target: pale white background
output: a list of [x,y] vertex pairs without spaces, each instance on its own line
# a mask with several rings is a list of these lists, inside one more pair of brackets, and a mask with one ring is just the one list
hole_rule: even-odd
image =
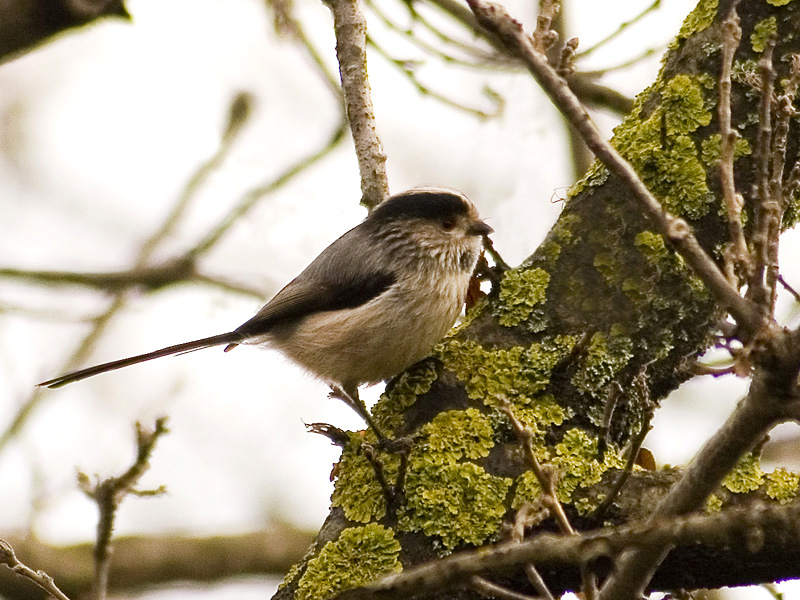
[[[164,259],[190,247],[249,189],[272,178],[328,139],[337,115],[333,99],[303,53],[287,38],[277,37],[262,3],[252,0],[130,0],[133,24],[106,22],[69,35],[0,68],[0,267],[100,271],[129,268],[140,242],[157,228],[196,167],[216,152],[230,97],[240,89],[253,93],[257,101],[254,116],[223,165],[204,186],[190,214],[158,255]],[[282,519],[314,531],[326,516],[331,488],[328,475],[338,453],[325,439],[305,433],[304,422],[325,421],[347,428],[362,427],[354,413],[326,397],[327,390],[274,353],[244,348],[227,355],[215,349],[158,361],[49,392],[19,437],[0,454],[1,533],[31,526],[37,535],[53,543],[84,541],[93,537],[96,516],[92,505],[74,488],[75,469],[109,476],[128,466],[132,452],[132,422],[169,414],[171,432],[160,444],[142,486],[168,485],[169,494],[156,500],[127,499],[119,513],[118,534],[180,532],[201,535],[248,531]],[[502,116],[484,122],[421,95],[381,57],[370,56],[371,83],[393,191],[425,183],[453,186],[470,195],[495,229],[495,245],[513,265],[534,251],[558,213],[565,188],[572,183],[561,120],[527,75],[448,68],[433,60],[419,68],[420,78],[437,91],[473,107],[492,108],[480,92],[486,84],[506,98]],[[203,270],[263,291],[263,300],[202,286],[183,286],[132,298],[92,356],[98,362],[232,329],[243,321],[329,243],[363,217],[356,164],[349,140],[326,159],[257,206],[200,264]],[[78,288],[45,288],[0,280],[0,429],[4,427],[38,381],[56,375],[88,328],[87,319],[105,309],[108,300]],[[646,443],[661,463],[685,463],[746,389],[739,380],[690,381],[666,402]],[[654,79],[661,51],[694,4],[691,0],[663,0],[662,7],[581,66],[588,69],[612,66],[651,47],[659,49],[655,56],[604,80],[631,96]],[[644,0],[570,1],[569,30],[586,48],[650,4]],[[329,13],[318,1],[297,0],[295,10],[331,69],[335,68]],[[191,590],[215,598],[265,598],[275,583],[258,580]],[[375,33],[398,58],[420,58],[420,54],[369,17]],[[787,236],[783,275],[800,286],[800,272],[791,264],[795,243]],[[529,25],[533,22],[530,4],[514,1],[507,6]],[[735,597],[768,598],[762,590],[739,590]],[[402,10],[383,1],[384,8],[405,24]],[[598,122],[608,133],[616,121],[598,114]],[[793,307],[786,301],[780,313],[792,322]]]

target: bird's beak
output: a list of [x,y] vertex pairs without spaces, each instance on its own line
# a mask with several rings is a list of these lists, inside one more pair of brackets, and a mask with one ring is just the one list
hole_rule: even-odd
[[479,220],[470,225],[467,229],[467,234],[471,235],[480,236],[485,236],[489,234],[493,233],[494,229],[484,222]]

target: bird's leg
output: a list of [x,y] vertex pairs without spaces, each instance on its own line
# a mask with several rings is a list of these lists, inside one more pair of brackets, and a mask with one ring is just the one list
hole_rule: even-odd
[[346,389],[338,386],[331,386],[331,392],[330,396],[341,400],[356,412],[360,416],[361,416],[376,436],[381,447],[389,447],[391,440],[385,436],[377,426],[372,418],[363,401],[360,399],[357,388]]

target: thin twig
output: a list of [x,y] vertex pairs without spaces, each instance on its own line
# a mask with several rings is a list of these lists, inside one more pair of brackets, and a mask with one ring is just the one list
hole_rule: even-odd
[[800,303],[800,293],[793,288],[785,279],[782,275],[777,278],[780,284],[792,295],[797,303]]
[[522,447],[527,462],[540,484],[543,493],[542,502],[550,510],[562,532],[571,535],[575,532],[558,498],[557,493],[554,474],[550,470],[546,470],[539,462],[535,455],[532,442],[533,432],[519,421],[514,414],[511,406],[507,399],[500,398],[502,410],[508,417]]
[[198,256],[205,253],[218,243],[239,220],[255,207],[261,199],[285,186],[298,175],[317,163],[330,154],[344,138],[346,131],[346,123],[343,119],[336,126],[324,146],[291,165],[276,177],[246,192],[242,198],[220,222],[215,228],[211,231],[186,254],[192,256]]
[[697,513],[683,517],[600,529],[571,536],[552,533],[543,533],[519,543],[511,542],[477,550],[460,552],[444,558],[406,569],[402,573],[387,576],[361,588],[340,594],[335,600],[399,600],[434,590],[441,590],[458,585],[473,575],[505,569],[529,563],[556,563],[583,564],[602,557],[613,556],[627,547],[641,545],[661,545],[668,547],[701,543],[712,546],[722,546],[736,543],[749,533],[767,528],[795,530],[800,519],[800,503],[795,502],[784,507],[765,503],[730,508],[711,514]]
[[154,429],[149,430],[136,423],[137,455],[134,463],[120,477],[111,477],[92,485],[88,476],[79,472],[78,477],[79,485],[86,495],[93,499],[98,506],[99,516],[94,554],[95,566],[94,575],[93,594],[94,600],[103,600],[107,593],[111,553],[111,540],[117,509],[124,498],[130,494],[141,496],[153,496],[162,494],[164,489],[140,491],[134,489],[139,480],[149,468],[149,461],[158,439],[168,431],[165,416],[156,420]]
[[368,37],[368,42],[371,47],[391,65],[397,68],[409,81],[417,90],[421,94],[435,99],[445,105],[474,116],[482,120],[498,116],[502,112],[502,108],[504,104],[499,96],[491,98],[493,99],[495,106],[491,113],[480,109],[468,106],[448,97],[441,93],[422,83],[417,76],[413,68],[409,68],[406,61],[399,60],[392,57],[382,46],[378,44],[370,37]]
[[746,296],[765,315],[771,314],[771,295],[767,283],[767,270],[769,266],[769,255],[771,207],[774,200],[771,196],[770,175],[770,164],[772,141],[772,122],[773,88],[776,75],[772,63],[772,59],[775,43],[774,39],[768,41],[758,63],[760,78],[760,95],[758,129],[755,156],[755,179],[753,196],[756,200],[755,213],[755,222],[752,235],[753,253],[753,266]]
[[385,167],[386,157],[378,135],[367,72],[366,40],[367,34],[367,25],[357,0],[327,0],[326,3],[333,13],[334,29],[337,43],[336,50],[347,116],[355,146],[361,178],[362,204],[371,210],[389,196],[389,185]]
[[536,598],[505,588],[477,575],[473,575],[469,580],[470,587],[486,597],[498,600],[537,600]]
[[481,24],[500,35],[507,45],[525,61],[530,71],[558,108],[581,134],[589,147],[611,172],[625,185],[643,213],[660,233],[665,236],[694,272],[705,284],[718,303],[726,309],[744,330],[755,333],[760,327],[764,319],[757,309],[739,294],[698,242],[687,222],[668,213],[647,188],[627,161],[605,140],[578,99],[570,90],[567,84],[547,62],[544,56],[536,50],[533,43],[520,24],[511,17],[501,6],[488,3],[484,0],[467,0]]
[[[754,447],[773,427],[781,422],[797,417],[798,395],[797,378],[800,367],[800,349],[794,345],[800,336],[800,331],[789,332],[776,327],[764,335],[762,344],[754,361],[757,365],[748,394],[738,405],[726,421],[702,447],[686,468],[680,480],[675,483],[653,512],[649,520],[653,523],[678,515],[685,514],[702,506],[708,497],[720,484],[725,476],[735,467],[741,456]],[[601,598],[605,600],[639,597],[655,571],[670,549],[668,545],[643,545],[625,552],[617,559],[614,572],[603,586]]]
[[600,48],[613,40],[629,28],[634,25],[651,12],[659,8],[662,0],[654,0],[654,2],[631,19],[627,21],[622,22],[617,29],[593,45],[577,54],[576,59],[580,59],[588,56]]
[[539,595],[545,600],[555,600],[554,596],[547,586],[546,583],[532,562],[525,563],[525,570],[526,576],[531,584],[533,585]]
[[18,560],[12,546],[4,540],[0,539],[0,563],[5,565],[17,574],[33,582],[48,594],[58,600],[70,600],[56,585],[52,577],[43,571],[39,570],[35,571]]
[[734,56],[741,39],[741,30],[735,2],[723,24],[723,54],[719,87],[719,127],[721,139],[720,183],[727,214],[730,239],[730,244],[725,254],[725,272],[732,285],[738,286],[737,273],[746,277],[749,273],[750,267],[749,256],[742,223],[742,215],[743,197],[736,191],[734,179],[734,163],[736,142],[740,136],[731,126],[731,73]]
[[420,24],[446,46],[451,47],[461,52],[470,58],[462,58],[443,50],[424,40],[416,34],[413,28],[400,26],[396,23],[373,0],[366,0],[365,4],[388,28],[409,41],[409,43],[423,51],[425,55],[435,57],[448,64],[484,71],[511,70],[518,71],[519,63],[505,53],[496,50],[478,46],[471,42],[463,42],[448,35],[431,23],[418,11],[413,3],[407,3],[405,7],[410,13],[414,23]]

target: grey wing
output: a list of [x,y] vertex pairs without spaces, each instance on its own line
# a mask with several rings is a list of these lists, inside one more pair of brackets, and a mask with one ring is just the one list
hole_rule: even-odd
[[381,268],[375,256],[369,254],[370,246],[367,236],[355,228],[341,237],[327,248],[296,278],[281,290],[249,320],[235,330],[244,338],[253,337],[265,334],[278,323],[299,319],[313,313],[354,308],[368,302],[388,289],[397,279],[393,271]]

